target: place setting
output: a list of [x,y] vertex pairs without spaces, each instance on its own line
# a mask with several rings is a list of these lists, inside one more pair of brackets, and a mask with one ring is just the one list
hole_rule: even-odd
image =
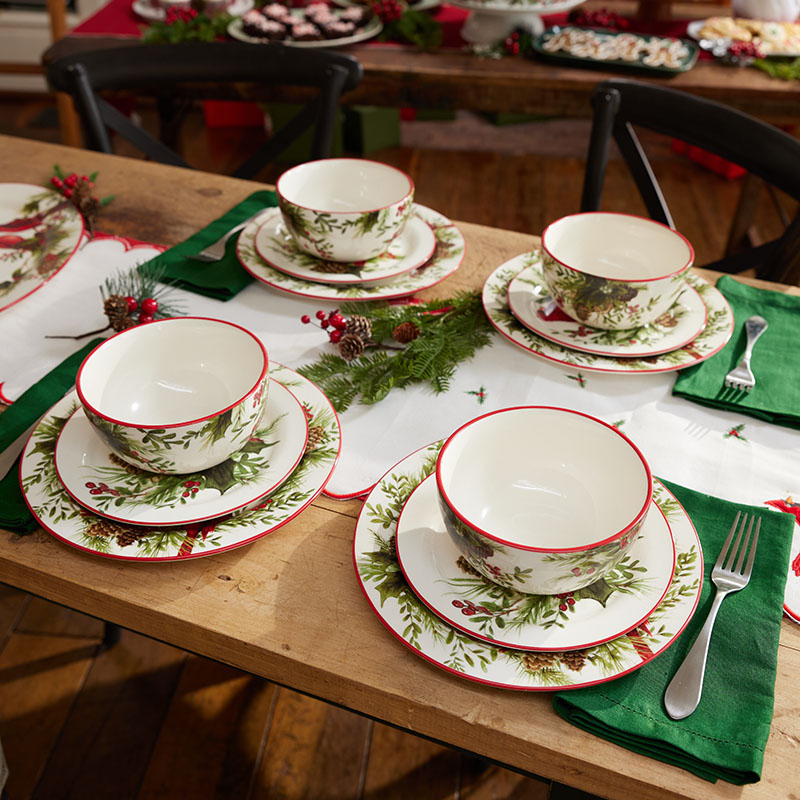
[[542,247],[514,258],[498,267],[484,283],[482,303],[493,325],[506,339],[535,355],[563,365],[593,371],[615,373],[653,373],[680,370],[709,359],[726,345],[733,331],[734,315],[722,292],[699,276],[688,271],[695,257],[690,243],[677,232],[652,220],[622,214],[591,212],[565,217],[548,226],[542,237]]
[[386,300],[406,296],[431,287],[453,274],[464,260],[464,237],[447,216],[414,202],[414,184],[408,176],[396,168],[368,160],[343,158],[313,161],[288,170],[276,182],[277,208],[266,209],[246,225],[237,239],[236,253],[242,267],[259,282],[289,294],[323,300]]
[[271,361],[259,338],[240,326],[220,320],[196,317],[171,317],[124,330],[96,345],[79,364],[75,386],[45,414],[32,431],[20,461],[19,476],[24,500],[38,524],[62,542],[97,555],[129,560],[168,561],[207,555],[239,547],[276,530],[306,508],[322,490],[339,457],[340,437],[338,418],[328,399],[315,385],[291,369]]
[[[401,461],[380,480],[367,498],[357,524],[354,545],[355,568],[361,588],[379,619],[410,649],[436,665],[471,681],[520,690],[547,691],[606,683],[638,669],[676,640],[694,613],[702,586],[703,556],[695,528],[680,503],[661,481],[654,481],[640,452],[621,432],[597,419],[563,408],[528,406],[493,411],[464,425],[444,441],[425,446]],[[558,444],[573,437],[585,443],[584,452],[569,457]],[[545,457],[533,464],[526,455],[534,448]],[[512,482],[512,474],[526,479]]]

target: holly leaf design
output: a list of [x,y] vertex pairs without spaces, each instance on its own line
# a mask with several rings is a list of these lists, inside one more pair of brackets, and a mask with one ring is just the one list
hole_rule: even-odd
[[235,464],[234,460],[229,458],[216,466],[204,471],[203,470],[204,484],[204,488],[217,489],[222,496],[229,489],[238,484],[234,476],[234,472]]
[[608,600],[615,591],[615,587],[606,582],[603,577],[588,586],[581,589],[575,593],[577,597],[581,599],[586,598],[595,600],[605,608]]
[[200,434],[206,441],[206,445],[211,445],[224,438],[225,434],[232,423],[232,409],[229,409],[211,420],[201,429]]
[[363,554],[368,562],[367,567],[372,577],[380,576],[380,580],[375,583],[381,598],[381,606],[385,603],[387,599],[393,598],[400,599],[408,594],[408,586],[393,553],[385,551],[378,551]]

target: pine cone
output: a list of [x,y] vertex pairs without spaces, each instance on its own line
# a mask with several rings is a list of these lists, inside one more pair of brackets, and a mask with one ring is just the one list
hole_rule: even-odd
[[402,344],[406,344],[416,339],[420,334],[419,328],[414,321],[405,321],[397,326],[393,331],[392,335],[394,339]]
[[372,327],[371,322],[368,318],[361,315],[356,315],[346,320],[345,334],[351,334],[357,336],[365,342],[371,341]]
[[571,670],[577,672],[581,671],[586,661],[585,655],[580,651],[569,651],[560,653],[559,657],[562,664]]
[[135,322],[128,312],[128,303],[126,298],[120,295],[115,294],[109,296],[104,302],[104,311],[112,328],[118,332],[126,329],[135,326]]
[[324,441],[325,435],[325,431],[323,426],[311,426],[308,431],[308,435],[305,453],[309,453],[313,451]]
[[86,181],[80,178],[76,183],[71,198],[72,202],[84,218],[89,235],[93,235],[96,218],[100,208],[99,200],[93,194],[93,187]]
[[350,271],[350,267],[347,263],[341,262],[334,262],[321,259],[316,261],[312,267],[313,271],[328,274],[342,274]]
[[674,315],[667,311],[655,319],[654,323],[660,326],[669,328],[677,326],[678,320]]
[[139,540],[149,535],[147,531],[143,531],[128,527],[121,527],[116,537],[117,544],[121,547],[125,547],[135,543]]
[[137,475],[145,474],[145,471],[125,461],[115,453],[111,452],[107,454],[110,461],[120,467],[130,474]]
[[531,652],[523,655],[522,660],[524,667],[531,672],[535,672],[544,669],[550,668],[554,666],[555,660],[554,656],[548,653],[535,653]]
[[365,348],[365,344],[361,337],[352,333],[346,333],[338,343],[338,348],[341,356],[347,361],[351,361],[363,354]]
[[108,520],[99,518],[91,523],[85,531],[85,535],[94,538],[112,538],[118,534],[122,529],[119,525]]
[[465,573],[471,575],[475,577],[481,578],[485,577],[481,573],[470,564],[464,556],[460,556],[456,563],[459,568]]

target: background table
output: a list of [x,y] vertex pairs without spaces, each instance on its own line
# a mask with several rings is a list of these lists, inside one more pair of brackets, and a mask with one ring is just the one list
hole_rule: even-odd
[[[550,695],[504,691],[460,680],[422,661],[393,639],[370,610],[354,577],[351,552],[352,535],[360,503],[320,499],[298,518],[270,536],[245,548],[198,560],[158,565],[116,562],[72,550],[41,531],[23,538],[0,532],[0,581],[281,683],[415,732],[513,766],[610,798],[785,798],[795,791],[800,720],[800,629],[786,619],[783,626],[776,689],[776,710],[761,783],[749,786],[711,785],[683,771],[628,752],[570,726],[552,712]],[[169,245],[183,239],[260,186],[244,181],[0,136],[0,167],[6,181],[42,182],[55,162],[78,172],[100,171],[104,187],[114,187],[117,199],[103,212],[101,227],[108,232]],[[536,237],[459,223],[468,245],[466,262],[457,274],[429,294],[477,287],[498,263],[535,245]]]

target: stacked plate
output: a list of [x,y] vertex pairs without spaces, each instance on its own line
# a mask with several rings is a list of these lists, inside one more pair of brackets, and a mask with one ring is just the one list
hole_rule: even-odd
[[653,323],[632,329],[606,330],[577,322],[562,311],[550,296],[543,280],[541,251],[535,250],[514,258],[497,268],[488,278],[483,288],[483,304],[489,319],[498,331],[515,344],[538,356],[563,365],[593,371],[620,373],[651,373],[682,369],[707,359],[722,349],[732,334],[734,319],[729,305],[721,293],[701,277],[689,273],[683,291],[671,307]]
[[534,691],[573,688],[606,682],[638,669],[669,646],[682,631],[696,609],[702,582],[702,551],[692,523],[681,506],[662,484],[656,482],[653,503],[639,536],[622,561],[604,579],[574,592],[551,595],[525,594],[487,580],[470,567],[448,535],[438,507],[434,471],[441,443],[432,444],[414,453],[392,468],[374,487],[359,517],[354,542],[355,567],[363,592],[383,624],[409,648],[433,664],[470,680],[500,687]]
[[455,272],[462,263],[464,255],[464,239],[457,227],[445,216],[425,206],[413,203],[412,211],[404,230],[385,253],[365,261],[353,262],[335,262],[313,256],[300,249],[286,228],[279,209],[269,209],[247,226],[238,239],[237,253],[242,266],[260,282],[285,292],[310,298],[348,301],[390,299],[409,295],[434,286]]
[[266,410],[245,446],[217,466],[187,474],[161,474],[140,469],[120,459],[95,432],[73,391],[54,406],[34,430],[21,459],[20,478],[26,502],[39,523],[57,538],[77,548],[112,558],[167,561],[201,556],[238,547],[266,535],[290,521],[319,495],[333,470],[341,447],[338,417],[326,396],[312,383],[287,367],[271,363]]

